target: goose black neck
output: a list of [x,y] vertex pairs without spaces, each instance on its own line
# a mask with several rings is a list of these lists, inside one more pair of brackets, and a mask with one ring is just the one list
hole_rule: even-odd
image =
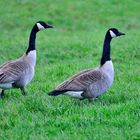
[[102,54],[101,63],[100,61],[101,66],[105,64],[106,61],[111,60],[110,55],[111,48],[110,45],[111,39],[112,39],[108,31],[105,36],[105,38],[103,46],[103,50]]
[[30,32],[29,42],[29,46],[26,52],[26,54],[27,56],[29,52],[32,51],[36,49],[35,46],[36,34],[38,31],[38,29],[36,25],[32,28],[31,34]]

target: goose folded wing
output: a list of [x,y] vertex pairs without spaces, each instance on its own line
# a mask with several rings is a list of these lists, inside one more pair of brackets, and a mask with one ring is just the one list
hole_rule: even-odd
[[13,61],[9,62],[5,64],[0,67],[0,84],[7,83],[13,83],[13,82],[18,80],[28,67],[27,64],[21,61]]
[[0,70],[6,66],[7,65],[15,61],[12,60],[10,61],[9,61],[5,63],[4,62],[1,66],[0,64]]
[[103,76],[101,72],[99,71],[101,70],[90,69],[90,70],[82,72],[81,71],[79,75],[78,73],[76,77],[76,75],[71,78],[63,83],[59,86],[58,85],[57,90],[63,90],[78,91],[86,91],[88,87],[92,84],[101,80]]

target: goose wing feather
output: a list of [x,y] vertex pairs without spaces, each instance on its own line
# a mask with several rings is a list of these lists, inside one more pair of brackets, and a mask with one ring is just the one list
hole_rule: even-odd
[[28,67],[28,66],[25,62],[21,61],[17,60],[19,61],[10,61],[0,66],[0,84],[7,83],[11,82],[11,83],[17,80],[18,80]]
[[79,91],[84,91],[92,84],[97,82],[101,80],[103,76],[102,72],[98,69],[88,69],[90,70],[86,70],[79,73],[75,75],[69,79],[67,80],[63,83],[57,87],[57,90],[64,90]]

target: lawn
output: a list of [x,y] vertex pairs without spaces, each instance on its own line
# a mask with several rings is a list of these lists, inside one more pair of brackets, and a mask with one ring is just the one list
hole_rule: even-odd
[[[40,31],[37,36],[37,58],[36,73],[34,79],[26,88],[27,95],[23,97],[18,89],[7,90],[4,100],[0,100],[0,140],[70,140],[74,139],[81,140],[125,140],[140,139],[140,11],[140,0],[126,0],[122,1],[116,0],[97,0],[38,0],[10,0],[12,1],[4,0],[0,2],[0,59],[0,65],[6,61],[20,57],[25,51],[28,45],[28,38],[32,27],[37,20],[42,20],[53,25],[54,29]],[[82,101],[70,98],[65,96],[51,97],[47,96],[47,92],[55,88],[60,83],[74,74],[81,70],[98,66],[99,65],[102,51],[102,46],[105,33],[109,27],[116,27],[121,31],[126,33],[126,36],[113,39],[111,44],[112,48],[111,56],[115,70],[115,78],[113,86],[104,94],[91,103],[86,100]]]

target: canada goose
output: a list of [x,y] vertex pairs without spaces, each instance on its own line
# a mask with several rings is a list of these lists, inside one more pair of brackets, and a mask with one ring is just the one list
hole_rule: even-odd
[[30,34],[29,42],[29,46],[26,52],[23,56],[18,59],[7,62],[0,66],[0,89],[2,89],[1,93],[0,94],[1,99],[4,95],[4,91],[7,89],[14,88],[20,88],[22,94],[24,95],[25,93],[24,87],[31,81],[34,75],[34,69],[36,62],[36,49],[35,47],[36,33],[42,29],[52,28],[52,26],[45,23],[46,22],[38,21],[33,27]]
[[113,82],[114,76],[114,70],[112,62],[110,56],[110,43],[112,39],[113,38],[118,36],[125,35],[125,34],[120,32],[115,28],[110,28],[106,33],[103,46],[102,58],[101,59],[100,66],[96,68],[93,68],[80,72],[69,79],[65,81],[61,84],[54,90],[48,93],[48,95],[52,96],[56,96],[62,94],[67,95],[72,97],[77,98],[81,100],[86,98],[90,101],[91,101],[95,98],[103,93],[108,89],[110,88]]

